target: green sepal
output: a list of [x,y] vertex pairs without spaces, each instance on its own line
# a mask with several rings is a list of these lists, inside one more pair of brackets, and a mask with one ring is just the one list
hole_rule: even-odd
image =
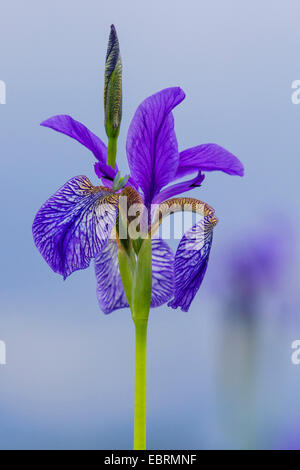
[[152,250],[151,239],[148,238],[144,240],[137,256],[137,262],[134,274],[132,290],[132,313],[134,321],[144,320],[148,319],[151,304],[152,282]]
[[130,175],[127,175],[123,177],[122,178],[121,173],[122,172],[118,171],[114,179],[113,184],[113,191],[118,191],[124,187],[127,183],[129,179]]
[[139,238],[135,239],[132,240],[132,244],[135,252],[138,256],[140,250],[143,243],[143,240],[140,236]]
[[130,258],[124,250],[120,249],[118,251],[118,257],[120,273],[122,282],[128,303],[132,311],[132,300],[133,282],[135,263],[131,257]]

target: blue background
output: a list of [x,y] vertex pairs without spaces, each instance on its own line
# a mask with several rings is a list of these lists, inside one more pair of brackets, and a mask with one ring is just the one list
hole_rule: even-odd
[[[127,171],[125,149],[126,133],[135,109],[145,97],[167,86],[182,86],[187,98],[174,112],[179,149],[213,141],[231,151],[243,161],[246,171],[245,178],[232,177],[219,173],[208,174],[201,188],[190,194],[213,205],[219,218],[207,276],[188,314],[163,307],[152,310],[149,327],[148,365],[148,447],[159,449],[240,448],[296,448],[300,446],[300,367],[291,364],[291,341],[300,338],[299,251],[299,209],[300,107],[291,103],[291,82],[299,78],[300,4],[296,1],[228,1],[164,0],[115,2],[54,0],[50,2],[6,0],[2,2],[0,35],[1,51],[0,79],[7,83],[7,104],[0,107],[1,177],[1,208],[0,337],[7,345],[7,366],[0,366],[0,448],[5,449],[96,449],[131,448],[133,428],[134,352],[134,333],[129,311],[124,309],[105,317],[96,305],[94,268],[75,273],[65,281],[51,271],[34,246],[31,233],[32,218],[43,202],[71,177],[82,174],[97,182],[93,169],[93,156],[75,141],[38,126],[41,121],[55,114],[66,113],[79,120],[104,139],[102,94],[104,63],[110,24],[116,25],[120,41],[123,64],[123,116],[119,145],[118,162],[123,171]],[[248,235],[259,238],[266,228],[277,232],[292,256],[285,256],[277,287],[258,286],[260,302],[249,324],[241,313],[232,319],[226,298],[229,288],[230,254],[237,248],[249,256]]]

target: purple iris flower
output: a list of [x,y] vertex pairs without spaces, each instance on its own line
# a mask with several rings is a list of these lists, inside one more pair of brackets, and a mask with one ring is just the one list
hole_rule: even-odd
[[[113,182],[119,169],[107,165],[107,148],[103,141],[80,123],[66,114],[52,117],[40,124],[72,137],[90,150],[97,160],[94,166],[95,172],[105,186],[93,186],[86,176],[74,177],[47,200],[38,212],[33,223],[33,233],[35,244],[50,267],[65,278],[76,270],[87,268],[91,259],[95,258],[95,269],[97,281],[97,295],[100,307],[106,313],[128,306],[120,275],[117,253],[118,249],[117,242],[109,237],[117,221],[119,193],[113,190]],[[203,172],[219,170],[231,175],[243,175],[243,165],[234,155],[216,144],[204,144],[179,152],[175,132],[172,111],[186,96],[179,86],[165,89],[149,97],[140,104],[129,127],[126,146],[130,175],[126,185],[138,192],[146,208],[150,209],[152,204],[168,204],[171,198],[181,204],[183,200],[195,204],[196,200],[189,198],[173,198],[178,194],[189,191],[200,185],[204,178]],[[204,218],[188,231],[180,242],[175,256],[165,241],[159,238],[152,239],[152,297],[151,306],[156,307],[165,303],[174,308],[181,307],[183,311],[187,311],[200,286],[206,272],[212,239],[212,229],[216,222],[212,209],[204,204]],[[193,178],[183,182],[171,183],[193,173]],[[202,236],[194,239],[190,237],[201,230]]]
[[274,296],[278,292],[282,292],[285,283],[288,282],[289,274],[288,270],[293,252],[293,227],[289,220],[286,219],[284,215],[280,214],[273,222],[272,218],[269,222],[265,216],[263,229],[257,227],[253,233],[246,232],[240,239],[235,239],[232,245],[226,247],[226,254],[223,261],[224,271],[220,280],[220,288],[224,288],[224,295],[229,301],[228,306],[229,312],[239,315],[242,314],[248,318],[253,317],[259,313],[259,305],[265,295],[269,292],[273,292]]

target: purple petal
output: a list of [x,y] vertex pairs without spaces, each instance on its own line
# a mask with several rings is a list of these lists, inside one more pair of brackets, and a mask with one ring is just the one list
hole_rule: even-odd
[[157,307],[167,302],[173,296],[174,278],[174,274],[173,270],[174,266],[174,255],[170,247],[161,239],[157,238],[152,240],[152,292],[151,307]]
[[127,152],[129,165],[132,176],[144,194],[144,202],[148,206],[161,188],[169,183],[174,177],[177,170],[179,158],[177,141],[174,129],[174,120],[171,111],[177,105],[184,99],[185,95],[183,91],[178,87],[163,90],[151,96],[141,103],[136,112],[130,125],[127,138]]
[[108,314],[115,310],[129,306],[126,297],[120,275],[118,260],[118,248],[116,242],[110,240],[107,245],[95,258],[95,271],[97,283],[97,296],[100,308],[106,314]]
[[79,176],[73,178],[69,181],[44,203],[35,217],[33,225],[33,235],[36,246],[50,267],[65,278],[76,270],[87,268],[91,260],[106,244],[117,215],[118,200],[116,196],[104,188],[92,186],[88,178],[84,176]]
[[[97,282],[97,295],[100,308],[107,314],[117,309],[129,306],[124,291],[120,275],[117,254],[118,251],[116,243],[110,241],[104,250],[103,250],[95,257],[95,270]],[[173,296],[173,286],[174,278],[173,274],[174,254],[167,244],[162,239],[154,239],[152,242],[152,294],[151,307],[157,307],[167,302]]]
[[194,178],[190,180],[170,186],[161,191],[153,200],[153,204],[159,204],[164,201],[174,196],[188,191],[200,186],[203,181],[206,175],[202,175],[200,171],[197,176]]
[[207,216],[201,220],[188,231],[184,235],[180,242],[175,255],[174,270],[175,275],[174,292],[174,299],[167,304],[173,308],[181,307],[182,311],[188,311],[189,307],[197,292],[203,280],[207,267],[212,242],[213,232],[213,227]]
[[107,148],[100,138],[93,133],[85,126],[81,123],[75,120],[71,116],[65,115],[58,115],[50,118],[41,123],[41,126],[48,127],[71,137],[83,145],[91,151],[99,162],[96,163],[97,167],[96,174],[101,178],[102,178],[105,184],[111,184],[118,170],[117,168],[113,169],[106,164]]
[[179,178],[198,170],[203,171],[214,171],[219,170],[231,175],[235,175],[244,176],[244,168],[240,160],[228,151],[220,146],[215,144],[204,144],[199,146],[187,149],[180,153],[179,167],[176,174],[176,178]]
[[[96,162],[94,165],[94,169],[96,174],[103,182],[107,187],[112,188],[113,186],[113,179],[115,178],[109,178],[108,180],[106,169],[101,162]],[[127,182],[124,187],[129,186],[134,188],[137,189],[136,183],[132,177],[129,177],[128,181]]]
[[113,170],[112,167],[108,167],[113,171],[108,170],[107,172],[106,164],[105,166],[102,162],[97,162],[95,163],[94,164],[94,169],[95,173],[108,188],[112,188],[113,186],[113,181],[115,176],[116,175],[112,173],[115,172],[115,171],[117,167],[116,166]]

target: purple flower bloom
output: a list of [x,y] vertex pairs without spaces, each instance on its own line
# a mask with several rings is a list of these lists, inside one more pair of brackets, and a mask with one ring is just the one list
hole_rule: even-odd
[[[88,267],[91,259],[95,258],[95,267],[97,282],[97,295],[101,309],[106,313],[128,305],[121,281],[118,263],[116,241],[109,239],[117,218],[119,194],[112,190],[113,181],[118,171],[117,165],[114,169],[106,164],[107,147],[101,140],[83,125],[69,116],[62,115],[53,117],[40,124],[72,137],[89,149],[97,160],[94,167],[96,175],[100,178],[105,186],[93,186],[87,178],[83,176],[72,178],[43,205],[36,216],[33,225],[33,235],[37,247],[52,269],[66,277],[76,270]],[[126,149],[131,175],[126,185],[138,191],[146,208],[150,209],[152,204],[161,204],[168,208],[171,203],[167,199],[200,186],[204,178],[203,172],[219,170],[232,175],[243,175],[243,166],[237,158],[225,149],[215,144],[205,144],[179,152],[175,132],[172,111],[186,96],[179,87],[165,89],[151,96],[141,103],[136,112],[129,127]],[[204,218],[184,235],[174,256],[166,242],[158,238],[152,239],[152,306],[156,307],[168,301],[171,307],[187,311],[205,275],[212,241],[212,229],[216,222],[214,211],[205,204],[191,198],[179,199],[175,197],[172,201],[182,206],[184,201],[200,207]],[[190,180],[173,184],[177,179],[196,173]],[[168,214],[175,211],[169,210]]]
[[219,277],[212,287],[215,291],[217,281],[219,291],[223,293],[224,301],[226,298],[228,311],[235,315],[247,317],[255,317],[260,311],[259,307],[261,302],[272,292],[274,298],[279,291],[281,296],[285,287],[289,285],[289,270],[294,248],[293,224],[282,213],[274,219],[265,216],[263,226],[261,222],[252,232],[248,230],[225,247],[222,263],[223,269],[219,271]]

